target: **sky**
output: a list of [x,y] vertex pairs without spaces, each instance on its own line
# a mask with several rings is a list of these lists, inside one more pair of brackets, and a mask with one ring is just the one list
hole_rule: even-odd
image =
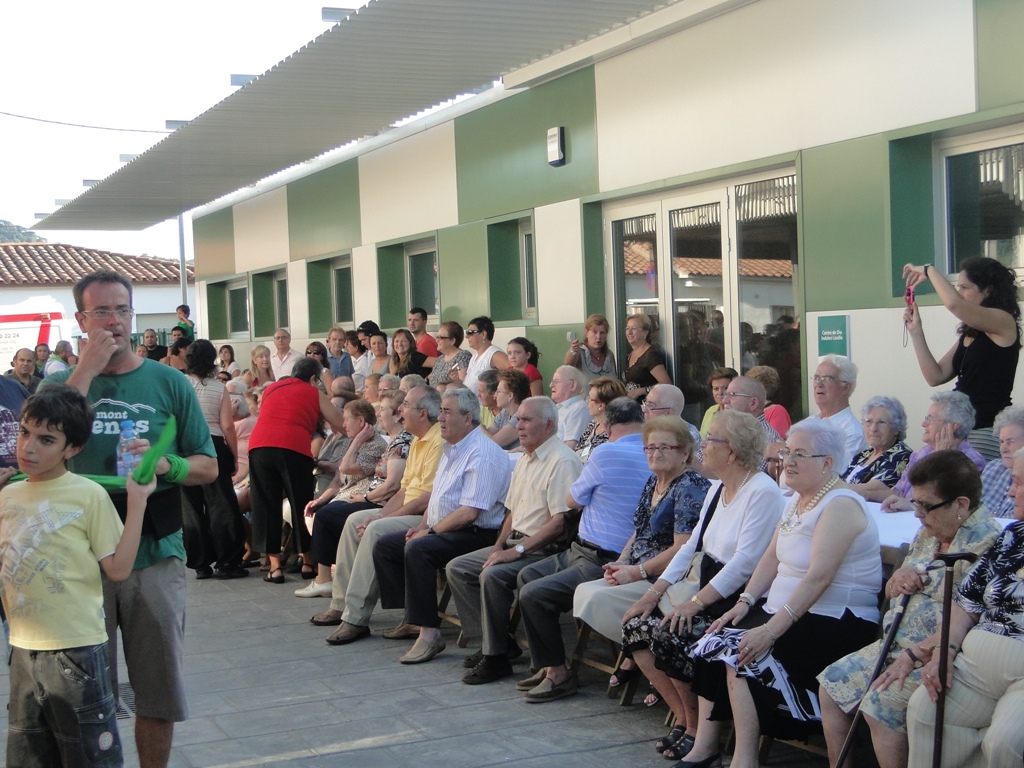
[[0,217],[32,230],[49,241],[128,254],[178,258],[179,250],[177,219],[137,232],[42,230],[35,228],[35,214],[56,211],[55,199],[73,199],[84,192],[83,179],[104,179],[120,167],[120,154],[140,154],[165,136],[165,120],[191,120],[237,90],[230,86],[230,74],[261,74],[332,26],[320,20],[323,5],[355,7],[366,2],[287,0],[242,3],[231,0],[181,0],[165,4],[115,0],[49,0],[45,2],[8,2],[0,4],[0,29],[5,30],[0,55],[0,112],[74,124],[155,131],[160,133],[123,132],[63,126],[0,115]]

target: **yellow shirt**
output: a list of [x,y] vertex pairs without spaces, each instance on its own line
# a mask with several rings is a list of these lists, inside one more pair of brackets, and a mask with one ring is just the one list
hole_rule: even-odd
[[435,423],[422,438],[415,438],[411,443],[401,484],[405,492],[405,502],[407,503],[432,490],[435,475],[442,453],[443,442],[439,424]]
[[535,534],[556,514],[567,511],[566,498],[572,485],[582,472],[583,466],[581,459],[555,434],[532,453],[526,453],[516,462],[505,504],[512,514],[512,529],[529,537]]
[[99,560],[113,554],[120,539],[123,526],[106,491],[94,482],[68,472],[52,481],[11,483],[0,494],[0,583],[3,589],[3,601],[10,625],[10,645],[29,650],[50,651],[106,643],[107,637],[104,616]]
[[699,432],[700,432],[702,438],[706,438],[708,433],[709,428],[714,417],[721,409],[720,405],[717,404],[708,408],[704,415]]

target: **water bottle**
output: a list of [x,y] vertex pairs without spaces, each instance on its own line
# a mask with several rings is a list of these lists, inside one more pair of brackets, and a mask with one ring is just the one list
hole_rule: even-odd
[[133,471],[141,458],[141,456],[133,455],[129,449],[128,444],[137,438],[133,420],[126,420],[121,422],[121,432],[118,443],[117,452],[117,472],[118,476],[125,477],[129,476]]

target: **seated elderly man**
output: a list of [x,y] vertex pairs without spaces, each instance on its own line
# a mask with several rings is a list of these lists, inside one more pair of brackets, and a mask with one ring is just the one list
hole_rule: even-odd
[[[413,436],[400,488],[382,508],[374,508],[353,513],[346,521],[337,549],[330,610],[311,617],[311,623],[321,626],[341,625],[325,640],[330,645],[348,644],[369,635],[369,620],[379,596],[379,586],[373,564],[373,547],[378,539],[390,532],[404,532],[418,525],[430,500],[443,445],[438,419],[441,405],[440,395],[435,388],[416,388],[407,395],[399,410],[405,429]],[[404,638],[416,633],[404,624],[383,634],[387,637]]]
[[583,397],[585,380],[580,370],[572,366],[563,365],[557,368],[550,383],[551,399],[558,405],[558,436],[571,449],[575,449],[580,437],[589,423],[590,415],[586,402]]
[[406,531],[395,531],[382,536],[374,546],[373,557],[383,608],[405,608],[405,624],[419,627],[419,634],[412,648],[399,659],[402,664],[417,664],[430,661],[447,646],[440,632],[436,584],[437,573],[453,558],[495,543],[504,517],[504,501],[509,489],[511,469],[507,455],[479,428],[479,401],[468,389],[460,387],[443,392],[439,419],[445,444],[427,510],[417,526]]
[[893,493],[885,498],[881,505],[884,512],[913,510],[912,497],[913,490],[909,479],[909,471],[916,463],[936,450],[960,450],[983,471],[987,462],[976,449],[968,443],[967,438],[975,424],[975,410],[967,395],[953,390],[932,395],[932,403],[922,423],[924,446],[911,454],[906,470],[901,478],[893,488]]
[[758,419],[765,433],[767,440],[765,455],[760,468],[764,473],[769,471],[769,462],[777,462],[778,451],[785,448],[785,442],[781,435],[769,424],[764,414],[766,399],[766,393],[763,385],[757,380],[747,376],[740,376],[731,381],[722,397],[722,408],[748,413]]
[[401,378],[399,388],[402,392],[407,392],[415,387],[426,386],[427,382],[425,378],[418,374],[407,374]]
[[578,681],[575,671],[566,666],[566,655],[559,623],[560,615],[572,608],[575,589],[579,584],[601,578],[606,564],[617,560],[635,530],[633,518],[642,491],[651,473],[645,456],[641,433],[644,419],[640,405],[633,398],[621,397],[612,401],[605,409],[606,430],[610,441],[595,448],[579,479],[572,486],[566,502],[570,508],[583,510],[578,533],[569,550],[549,557],[522,570],[519,575],[520,593],[519,602],[530,649],[532,666],[540,672],[516,685],[525,692],[525,701],[532,703],[551,701],[578,692]]
[[517,432],[524,455],[516,462],[505,504],[508,513],[494,545],[454,559],[448,563],[446,570],[465,636],[469,638],[483,637],[482,649],[463,662],[470,669],[461,677],[464,683],[472,685],[488,683],[512,675],[510,653],[516,656],[522,652],[509,633],[510,610],[514,601],[518,574],[524,568],[564,549],[564,515],[568,510],[566,499],[571,486],[583,469],[582,460],[557,437],[558,411],[553,401],[545,397],[533,397],[523,400],[518,412]]
[[331,390],[332,402],[338,407],[342,407],[348,402],[360,398],[355,389],[354,381],[352,377],[347,375],[340,375],[333,378],[331,385]]
[[1024,446],[1024,406],[1009,406],[999,413],[994,421],[993,430],[998,439],[1001,461],[992,461],[987,463],[982,473],[982,502],[994,517],[1011,519],[1014,515],[1014,499],[1008,495],[1010,486],[1015,452]]
[[811,417],[823,419],[843,429],[847,436],[846,446],[848,451],[847,461],[868,447],[861,424],[850,408],[850,398],[855,390],[857,379],[857,366],[847,357],[836,355],[827,355],[822,357],[812,377],[812,389],[814,402],[820,412]]

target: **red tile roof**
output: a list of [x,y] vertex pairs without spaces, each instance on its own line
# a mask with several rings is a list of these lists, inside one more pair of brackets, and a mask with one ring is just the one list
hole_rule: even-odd
[[[111,270],[124,275],[137,285],[180,284],[179,261],[153,257],[127,255],[57,243],[0,243],[0,284],[15,286],[48,285],[55,286],[70,286],[87,274],[100,270]],[[186,267],[186,281],[194,284],[194,267],[189,263]]]
[[[781,278],[790,279],[792,275],[792,264],[787,260],[763,259],[746,259],[740,261],[740,277]],[[677,276],[723,276],[721,259],[675,257],[672,263]],[[639,241],[633,241],[625,245],[625,266],[627,274],[645,274],[650,261],[650,244]]]

